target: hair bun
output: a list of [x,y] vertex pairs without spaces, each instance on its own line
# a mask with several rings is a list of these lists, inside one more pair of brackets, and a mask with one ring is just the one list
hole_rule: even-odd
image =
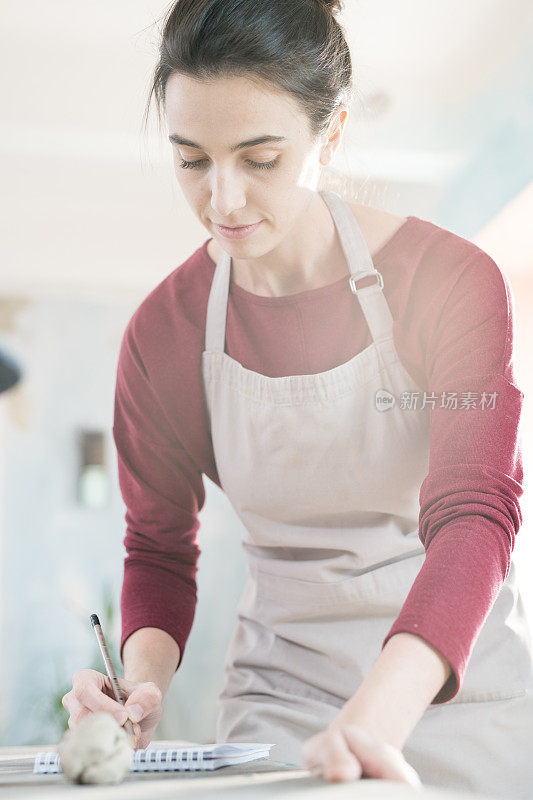
[[330,12],[334,14],[339,13],[342,9],[342,0],[319,0],[319,2],[327,8]]

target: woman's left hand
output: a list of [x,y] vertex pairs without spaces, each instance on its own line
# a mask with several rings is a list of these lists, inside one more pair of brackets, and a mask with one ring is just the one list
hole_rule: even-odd
[[360,725],[335,718],[327,728],[305,741],[302,747],[302,757],[307,768],[316,776],[321,776],[330,781],[345,781],[356,780],[362,777],[397,781],[406,783],[415,788],[420,788],[422,783],[417,772],[405,759],[401,751],[396,747],[377,738]]

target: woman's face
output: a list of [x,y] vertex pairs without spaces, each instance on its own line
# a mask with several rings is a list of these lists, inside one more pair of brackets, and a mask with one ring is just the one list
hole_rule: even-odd
[[[219,78],[207,83],[175,72],[167,81],[165,100],[168,128],[173,149],[176,177],[190,205],[202,223],[227,252],[238,257],[258,256],[270,250],[282,241],[314,196],[321,168],[320,156],[327,139],[311,137],[308,120],[291,95],[270,88],[243,77]],[[231,227],[257,224],[245,237],[236,238],[216,225]]]

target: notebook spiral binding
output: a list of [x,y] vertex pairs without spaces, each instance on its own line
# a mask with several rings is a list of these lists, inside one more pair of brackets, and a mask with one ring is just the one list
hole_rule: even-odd
[[183,769],[189,770],[194,769],[203,769],[205,765],[204,762],[209,760],[209,757],[204,760],[204,753],[200,750],[193,750],[186,752],[182,752],[175,749],[168,750],[141,750],[136,752],[133,760],[132,771],[149,771],[152,769],[156,771]]
[[[202,750],[190,750],[186,752],[176,749],[160,750],[149,749],[136,751],[132,760],[131,772],[191,770],[198,770],[207,768],[213,756],[209,753],[205,754]],[[57,753],[39,752],[35,758],[35,772],[44,773],[61,773],[60,759]]]

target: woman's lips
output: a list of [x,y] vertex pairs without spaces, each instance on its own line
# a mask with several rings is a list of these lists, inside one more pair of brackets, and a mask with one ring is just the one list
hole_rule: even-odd
[[246,237],[255,231],[261,223],[262,219],[259,222],[249,225],[234,227],[233,228],[213,223],[219,233],[226,238],[231,239],[241,239]]

